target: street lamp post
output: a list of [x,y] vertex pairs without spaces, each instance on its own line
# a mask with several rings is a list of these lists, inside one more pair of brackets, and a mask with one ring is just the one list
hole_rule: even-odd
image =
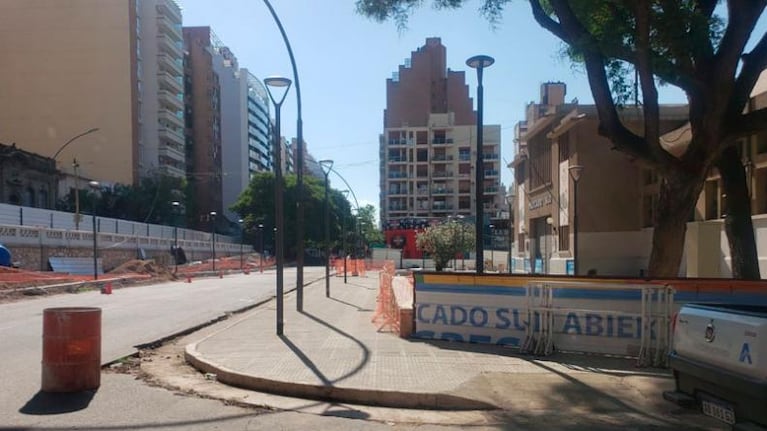
[[[347,217],[344,211],[343,221],[342,232],[342,240],[343,256],[342,256],[344,264],[344,284],[348,283],[347,282],[347,254],[348,256],[347,249],[347,241],[346,234],[347,236],[346,223]],[[343,190],[342,193],[345,199],[348,199],[349,190]]]
[[178,220],[177,220],[180,208],[180,202],[176,201],[172,201],[171,203],[173,211],[174,227],[174,247],[173,251],[174,267],[174,274],[178,273],[177,272],[178,264]]
[[[277,270],[276,279],[276,301],[277,305],[276,322],[276,335],[282,335],[284,325],[283,312],[284,306],[283,302],[284,264],[284,210],[283,199],[284,191],[281,152],[281,123],[280,110],[292,82],[287,78],[274,76],[263,79],[270,98],[275,107],[275,124],[273,150],[275,165],[275,228],[276,232],[275,243],[275,254]],[[275,99],[272,90],[281,89],[282,93],[280,99]]]
[[493,242],[494,236],[494,231],[495,225],[491,224],[487,227],[489,227],[490,237],[491,260],[491,270],[495,271],[494,256],[494,246]]
[[477,238],[475,242],[476,246],[476,271],[478,275],[484,273],[484,251],[482,238],[483,222],[484,218],[483,213],[484,176],[483,135],[483,87],[482,80],[484,68],[491,66],[495,61],[492,57],[485,55],[478,55],[469,58],[466,62],[468,66],[476,69],[478,81],[477,92],[477,136],[475,170],[475,200],[476,210],[475,233]]
[[240,270],[242,271],[244,267],[244,254],[243,250],[244,230],[243,225],[244,219],[239,219],[238,222],[240,226]]
[[329,272],[329,259],[330,255],[329,212],[329,174],[333,164],[333,160],[320,160],[319,162],[325,177],[324,215],[325,231],[325,273],[326,297],[330,297]]
[[97,234],[96,207],[96,199],[95,194],[98,190],[100,185],[98,181],[90,181],[89,185],[94,192],[94,197],[92,203],[92,211],[93,245],[93,268],[94,280],[98,280],[98,257]]
[[78,168],[80,166],[75,157],[72,164],[75,176],[75,230],[79,231],[80,217],[80,210],[79,187],[79,178],[80,180]]
[[260,252],[259,257],[259,262],[260,272],[263,273],[263,256],[264,252],[263,231],[264,225],[259,223],[258,227],[259,231],[259,248]]
[[550,246],[553,218],[549,216],[546,219],[546,229],[544,233],[545,237],[545,246],[546,248],[544,258],[544,274],[550,274],[550,263],[551,253],[550,251],[552,247]]
[[303,271],[304,263],[304,215],[303,196],[304,182],[303,178],[304,170],[304,144],[303,137],[302,104],[299,76],[297,70],[297,66],[289,40],[280,20],[269,0],[263,0],[270,12],[279,29],[287,49],[292,68],[295,85],[295,89],[297,105],[297,113],[296,136],[297,141],[296,148],[297,157],[296,160],[297,167],[296,172],[296,226],[297,246],[296,269],[296,303],[297,311],[303,311],[303,284],[304,275]]
[[[75,229],[79,230],[80,215],[79,206],[79,177],[78,172],[79,164],[74,157],[72,166],[73,166],[75,177]],[[100,130],[99,128],[91,128],[74,136],[65,142],[54,154],[51,158],[55,161],[59,154],[74,141],[84,136]]]
[[573,272],[576,277],[578,274],[578,206],[577,202],[578,196],[578,185],[583,169],[584,169],[582,165],[573,165],[568,168],[571,179],[572,178],[574,186],[573,191]]
[[512,258],[513,251],[512,247],[513,239],[513,206],[515,198],[515,193],[513,187],[509,192],[506,197],[509,212],[508,229],[508,252],[507,257],[508,273],[512,272],[512,266],[513,256]]
[[217,213],[215,210],[210,212],[211,223],[212,245],[212,269],[215,273],[216,267],[216,251],[215,244],[216,240],[215,225],[215,221]]

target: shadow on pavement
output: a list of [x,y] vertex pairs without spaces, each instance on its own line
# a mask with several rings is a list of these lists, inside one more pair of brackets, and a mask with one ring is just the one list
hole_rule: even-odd
[[84,391],[72,393],[51,393],[39,391],[19,410],[20,413],[32,415],[43,415],[69,413],[81,410],[87,408],[97,391]]
[[361,307],[352,303],[347,302],[336,298],[330,297],[328,298],[339,303],[358,309],[357,310],[357,311],[362,312],[371,312],[375,311],[375,310],[367,308]]
[[636,365],[636,358],[572,352],[557,352],[548,356],[538,356],[521,352],[519,348],[493,345],[489,344],[468,343],[442,340],[409,338],[409,342],[428,344],[441,349],[476,353],[480,353],[517,358],[538,364],[540,361],[556,363],[574,371],[584,371],[599,374],[618,376],[645,376],[672,379],[671,372],[667,369],[647,367],[639,369]]
[[[363,357],[357,366],[352,370],[346,374],[337,378],[336,380],[329,381],[329,384],[336,383],[354,375],[360,372],[369,361],[370,359],[370,351],[368,347],[358,339],[336,327],[306,311],[301,311],[300,313],[312,320],[320,324],[355,343],[360,348]],[[301,354],[299,356],[303,362],[305,355]],[[316,375],[321,379],[324,377],[321,373]],[[301,350],[296,348],[295,352]],[[287,340],[283,337],[283,341]],[[291,349],[295,348],[294,345]],[[315,371],[316,374],[319,371]]]

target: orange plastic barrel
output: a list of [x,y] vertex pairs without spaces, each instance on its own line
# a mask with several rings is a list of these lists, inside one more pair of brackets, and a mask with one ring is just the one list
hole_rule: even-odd
[[73,392],[97,389],[100,385],[101,345],[101,309],[93,307],[64,307],[44,309],[43,319],[42,392]]

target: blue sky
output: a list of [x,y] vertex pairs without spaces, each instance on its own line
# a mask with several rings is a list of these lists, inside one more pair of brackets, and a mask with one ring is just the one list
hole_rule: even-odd
[[[526,103],[539,100],[540,83],[559,80],[567,84],[567,101],[577,97],[581,104],[593,103],[584,71],[573,68],[561,55],[562,44],[533,21],[527,1],[512,2],[505,11],[502,21],[494,28],[478,14],[479,0],[471,1],[463,9],[435,11],[428,2],[410,19],[408,29],[400,32],[393,22],[377,23],[355,13],[354,0],[272,0],[272,4],[280,18],[291,42],[297,64],[302,93],[304,133],[309,152],[318,159],[332,159],[336,170],[350,183],[361,205],[379,203],[378,142],[385,105],[385,82],[412,51],[423,45],[427,37],[440,37],[447,49],[448,67],[454,70],[467,70],[465,59],[476,54],[492,55],[497,62],[485,72],[485,123],[502,125],[502,160],[511,161],[514,153],[513,128],[523,118]],[[278,30],[262,0],[180,0],[185,26],[209,25],[225,45],[229,46],[238,58],[240,64],[260,79],[272,75],[292,76],[289,58]],[[282,109],[282,135],[295,137],[296,111],[295,94],[292,88]],[[682,92],[667,88],[661,90],[661,103],[685,103]],[[472,98],[476,93],[476,73],[472,71],[466,75]],[[507,185],[511,182],[511,173],[503,164],[502,182]],[[332,187],[346,189],[341,181],[331,176]]]

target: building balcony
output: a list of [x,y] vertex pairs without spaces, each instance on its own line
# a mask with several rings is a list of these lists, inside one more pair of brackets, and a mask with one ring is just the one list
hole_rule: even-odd
[[178,146],[183,150],[185,143],[185,139],[182,133],[174,131],[171,127],[158,126],[158,135],[160,139],[174,144]]
[[184,105],[179,95],[174,94],[169,91],[165,90],[159,90],[158,93],[158,99],[161,105],[169,108],[169,110],[176,111],[183,111]]
[[402,139],[389,139],[388,144],[389,142],[389,146],[404,146],[413,145],[413,141],[405,138],[400,138]]
[[167,110],[158,110],[158,119],[161,125],[167,125],[174,126],[180,129],[184,128],[184,121],[175,114]]
[[432,162],[449,162],[453,160],[453,156],[452,155],[448,155],[440,154],[438,155],[436,154],[431,157]]
[[487,194],[491,194],[498,193],[499,188],[494,186],[492,187],[485,187],[483,191]]
[[486,160],[499,160],[500,156],[499,154],[495,153],[483,153],[483,159]]
[[175,57],[179,58],[183,57],[182,43],[174,41],[166,35],[162,34],[163,35],[158,34],[158,43],[160,50],[168,53]]
[[392,179],[403,178],[408,178],[408,174],[405,172],[389,172],[388,177],[388,178]]
[[182,61],[179,57],[175,59],[166,53],[160,53],[158,56],[158,62],[161,70],[169,73],[174,76],[183,76],[183,66]]
[[161,88],[167,89],[172,93],[179,94],[183,93],[182,77],[175,77],[166,72],[160,71],[158,74],[158,82]]
[[432,194],[435,195],[450,195],[454,194],[454,189],[448,188],[436,188],[432,189]]
[[435,145],[446,145],[453,144],[453,139],[451,138],[433,138],[432,140],[432,144]]
[[160,157],[166,157],[183,163],[185,160],[185,154],[184,150],[183,145],[180,146],[175,144],[161,143],[158,147],[158,153]]
[[406,157],[402,156],[403,157],[397,156],[391,156],[387,159],[389,163],[406,163],[407,161]]
[[158,2],[156,9],[159,15],[167,16],[167,17],[171,18],[173,22],[182,22],[182,17],[180,9],[174,0],[162,0]]
[[437,178],[442,178],[453,177],[453,172],[449,171],[437,171],[432,174],[432,177]]
[[161,172],[169,176],[179,178],[186,178],[186,173],[184,168],[178,167],[171,164],[164,163],[161,159],[159,168]]
[[496,177],[499,175],[499,171],[494,169],[489,169],[491,170],[485,170],[484,172],[484,176],[485,178],[490,177]]
[[439,212],[452,211],[453,209],[453,205],[448,204],[444,204],[434,203],[432,207],[432,211],[435,212]]
[[179,41],[183,41],[183,37],[180,24],[175,24],[167,17],[162,15],[158,15],[157,21],[159,30],[171,36],[174,40]]

